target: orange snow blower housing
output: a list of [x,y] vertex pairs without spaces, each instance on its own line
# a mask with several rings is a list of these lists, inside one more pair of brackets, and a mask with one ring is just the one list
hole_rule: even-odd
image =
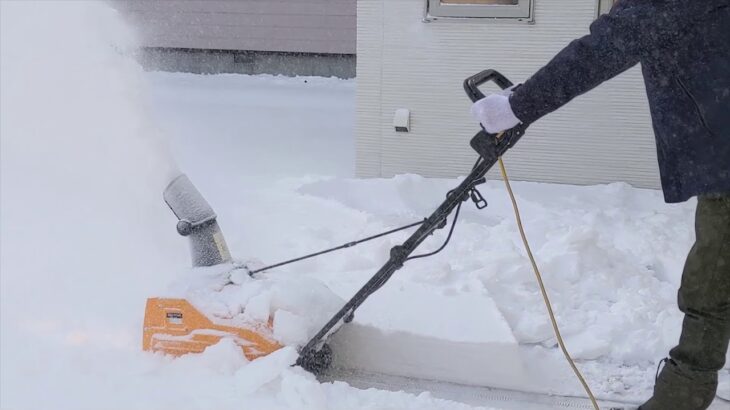
[[[162,298],[149,298],[146,304],[143,332],[143,351],[159,351],[176,356],[191,353],[199,353],[204,351],[206,347],[216,344],[224,337],[233,339],[241,348],[245,356],[250,360],[266,355],[283,347],[273,339],[272,320],[243,327],[216,323],[184,299]],[[181,174],[172,181],[165,190],[163,196],[165,201],[178,219],[177,228],[178,233],[189,238],[193,267],[205,267],[231,262],[231,257],[224,238],[216,220],[216,214],[185,174]]]
[[145,311],[143,335],[143,349],[147,351],[159,351],[176,356],[191,353],[201,353],[209,346],[216,344],[224,337],[232,338],[240,347],[248,360],[253,360],[259,357],[267,355],[283,347],[271,338],[266,336],[272,334],[271,321],[258,327],[246,328],[216,324],[184,299],[150,298],[147,302]]

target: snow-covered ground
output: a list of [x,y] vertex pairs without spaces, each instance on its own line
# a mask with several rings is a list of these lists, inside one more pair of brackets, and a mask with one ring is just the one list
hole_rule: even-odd
[[[144,298],[176,290],[197,272],[188,270],[187,243],[174,233],[175,220],[161,200],[162,188],[180,170],[186,172],[216,210],[233,255],[240,259],[276,262],[418,220],[429,214],[458,181],[406,175],[388,179],[354,179],[354,82],[332,79],[143,73],[130,57],[135,39],[115,13],[99,2],[1,2],[0,205],[0,409],[168,409],[288,408],[467,409],[470,405],[440,400],[432,396],[357,389],[340,382],[321,383],[300,369],[289,367],[296,353],[291,347],[249,364],[232,342],[225,340],[202,354],[175,359],[140,351]],[[528,231],[568,344],[596,392],[602,397],[639,401],[649,393],[656,363],[677,340],[681,319],[674,302],[683,260],[692,242],[693,204],[664,205],[658,192],[634,189],[624,184],[581,187],[516,182],[515,187]],[[501,386],[540,392],[582,394],[558,353],[532,273],[521,246],[507,195],[499,181],[489,181],[481,190],[491,205],[480,212],[466,205],[449,248],[431,258],[409,262],[378,295],[358,312],[353,328],[368,336],[379,330],[411,341],[426,340],[434,350],[450,342],[469,342],[477,357],[451,368],[435,366],[447,378],[476,374],[487,379],[502,375],[493,363],[518,368]],[[407,236],[403,233],[341,252],[271,271],[268,277],[284,283],[322,282],[344,299],[385,261],[389,249]],[[287,309],[273,297],[256,299],[258,308]],[[447,363],[443,358],[411,354],[410,362]],[[370,349],[370,358],[393,359],[393,349]],[[434,249],[445,237],[439,231],[423,248]],[[458,352],[441,352],[442,357],[458,359]],[[359,332],[343,332],[345,341]]]

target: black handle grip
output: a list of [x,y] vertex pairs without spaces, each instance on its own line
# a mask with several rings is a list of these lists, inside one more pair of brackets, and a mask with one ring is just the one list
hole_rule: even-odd
[[464,88],[471,101],[475,102],[485,97],[478,87],[489,81],[494,81],[502,90],[512,87],[513,83],[504,76],[495,70],[491,69],[488,69],[468,78],[464,82]]

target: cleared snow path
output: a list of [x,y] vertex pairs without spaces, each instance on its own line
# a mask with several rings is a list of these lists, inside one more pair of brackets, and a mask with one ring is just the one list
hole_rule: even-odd
[[[380,389],[394,391],[402,391],[413,394],[420,394],[427,392],[434,397],[473,405],[494,406],[504,410],[542,410],[565,409],[577,409],[594,410],[588,399],[573,397],[564,397],[534,394],[511,390],[507,390],[436,381],[370,373],[358,370],[334,369],[319,378],[323,381],[342,380],[354,387]],[[629,410],[637,406],[631,403],[599,401],[601,409],[618,408]]]
[[[493,300],[486,294],[458,295],[446,295],[437,287],[412,284],[406,286],[395,281],[386,285],[370,298],[356,313],[353,323],[344,327],[332,337],[331,345],[334,353],[334,365],[343,367],[410,377],[428,378],[446,381],[498,387],[512,387],[524,384],[528,377],[517,342],[506,321],[497,308]],[[344,292],[338,287],[332,287],[344,297],[349,297],[355,291]]]

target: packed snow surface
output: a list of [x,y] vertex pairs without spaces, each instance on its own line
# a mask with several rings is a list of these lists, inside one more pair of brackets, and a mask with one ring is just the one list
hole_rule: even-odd
[[[338,304],[372,275],[407,233],[401,233],[338,253],[270,271],[258,282],[230,270],[189,271],[186,242],[174,233],[175,220],[160,198],[165,184],[183,169],[214,207],[233,254],[242,261],[277,262],[415,221],[427,216],[458,181],[405,175],[384,179],[354,180],[354,82],[333,79],[227,75],[213,76],[142,72],[130,57],[135,38],[103,2],[4,2],[0,3],[0,145],[0,326],[0,409],[191,409],[290,408],[465,409],[473,407],[424,395],[355,389],[341,382],[321,383],[300,369],[290,367],[297,354],[293,346],[249,363],[234,343],[227,339],[199,354],[177,359],[141,351],[141,323],[145,297],[181,293],[222,318],[243,314],[258,320],[274,314],[276,338],[290,345],[299,345]],[[656,363],[677,340],[682,317],[674,305],[683,261],[693,239],[693,203],[665,205],[659,192],[634,189],[624,184],[584,187],[516,182],[515,187],[528,231],[568,344],[599,396],[639,400],[648,394]],[[487,309],[501,340],[515,344],[530,376],[520,388],[579,395],[580,389],[560,357],[501,182],[490,181],[481,189],[491,206],[479,212],[467,204],[448,248],[432,258],[410,261],[388,284],[390,291],[419,289],[476,309]],[[404,304],[415,310],[424,298],[417,297],[369,306],[355,317],[370,326],[456,341],[481,337],[468,323],[480,320],[479,312],[438,311],[440,321],[451,319],[443,335],[423,317],[404,316]],[[435,250],[446,236],[439,231],[422,248]],[[383,360],[390,352],[371,349]]]

